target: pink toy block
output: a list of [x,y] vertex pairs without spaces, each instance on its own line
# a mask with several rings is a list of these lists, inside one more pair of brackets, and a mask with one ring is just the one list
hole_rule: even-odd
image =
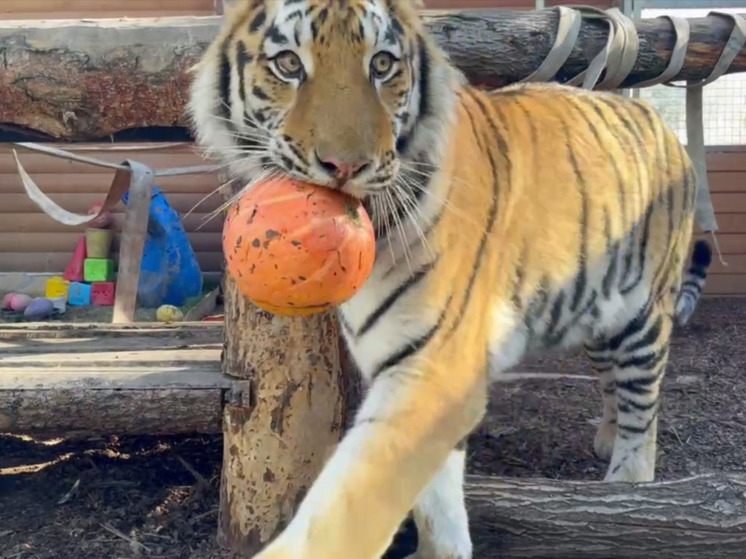
[[91,297],[92,305],[97,306],[114,306],[116,286],[114,282],[96,282],[91,285]]

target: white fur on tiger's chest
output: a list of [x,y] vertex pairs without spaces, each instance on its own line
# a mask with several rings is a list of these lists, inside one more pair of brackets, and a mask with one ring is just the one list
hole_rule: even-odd
[[343,321],[352,329],[352,336],[345,332],[345,337],[348,347],[364,378],[369,379],[386,359],[431,328],[442,310],[439,306],[423,306],[420,286],[411,287],[396,299],[365,333],[358,335],[365,322],[380,309],[388,297],[402,285],[410,276],[407,266],[400,266],[391,273],[386,259],[382,258],[376,265],[371,276],[363,287],[352,299],[340,306],[339,311]]

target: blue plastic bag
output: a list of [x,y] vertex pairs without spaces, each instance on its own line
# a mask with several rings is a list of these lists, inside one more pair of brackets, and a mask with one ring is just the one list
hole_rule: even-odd
[[[169,204],[166,198],[158,188],[154,187],[151,202],[148,227],[138,286],[138,304],[145,308],[156,308],[163,304],[181,306],[189,298],[201,294],[203,289],[203,276],[195,254],[182,223],[180,215]],[[123,203],[128,204],[129,192],[123,198]]]

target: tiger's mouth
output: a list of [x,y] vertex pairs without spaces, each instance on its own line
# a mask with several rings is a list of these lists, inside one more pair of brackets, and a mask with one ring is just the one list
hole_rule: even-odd
[[376,170],[373,164],[363,172],[353,176],[332,176],[310,165],[299,165],[283,155],[270,152],[265,156],[263,167],[268,170],[271,174],[288,176],[300,181],[308,183],[342,193],[358,200],[363,201],[382,192],[390,184],[394,182],[396,174],[393,169]]

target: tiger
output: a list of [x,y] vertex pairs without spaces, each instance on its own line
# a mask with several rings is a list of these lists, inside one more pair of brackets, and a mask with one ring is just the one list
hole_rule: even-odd
[[673,328],[688,322],[702,293],[711,259],[710,245],[693,237],[697,175],[682,143],[650,104],[607,91],[589,91],[557,83],[518,83],[489,91],[472,86],[428,32],[417,0],[243,0],[228,2],[220,32],[193,69],[188,109],[197,146],[247,186],[271,176],[287,176],[337,191],[362,201],[374,225],[377,261],[362,289],[337,309],[341,332],[367,389],[352,424],[322,468],[286,527],[255,556],[261,559],[372,559],[380,557],[410,513],[419,534],[415,559],[468,559],[474,553],[464,498],[465,441],[484,417],[491,384],[531,355],[549,351],[584,351],[599,376],[603,415],[592,445],[597,456],[609,462],[605,482],[642,482],[654,480],[660,385],[667,363]]

